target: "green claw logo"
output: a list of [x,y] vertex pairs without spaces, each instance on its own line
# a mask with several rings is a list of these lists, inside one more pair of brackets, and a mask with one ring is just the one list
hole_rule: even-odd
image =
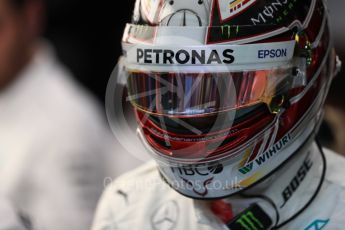
[[240,225],[243,229],[248,230],[254,230],[265,229],[263,224],[255,217],[253,213],[249,211],[245,214],[241,216],[242,217],[235,222]]
[[232,30],[234,30],[235,28],[234,34],[238,34],[239,30],[239,26],[233,27],[235,26],[226,25],[222,25],[221,28],[222,36],[226,38],[224,39],[230,39],[232,35]]

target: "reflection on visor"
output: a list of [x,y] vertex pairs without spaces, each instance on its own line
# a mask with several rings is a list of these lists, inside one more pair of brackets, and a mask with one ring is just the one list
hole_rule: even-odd
[[128,77],[128,81],[129,99],[136,108],[145,112],[159,115],[176,116],[189,116],[201,115],[241,108],[254,105],[260,103],[264,103],[268,105],[273,113],[278,112],[272,103],[276,98],[280,98],[278,104],[283,103],[285,95],[292,89],[303,86],[304,82],[301,78],[305,76],[301,71],[293,67],[286,67],[284,68],[276,68],[268,70],[247,71],[241,72],[217,73],[157,73],[129,72]]

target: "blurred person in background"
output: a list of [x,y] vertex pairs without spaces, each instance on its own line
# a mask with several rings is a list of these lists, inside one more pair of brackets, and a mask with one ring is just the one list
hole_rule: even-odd
[[6,196],[20,210],[28,214],[34,229],[61,229],[84,230],[89,228],[97,200],[103,188],[103,181],[107,174],[108,150],[112,144],[108,132],[103,123],[103,119],[97,104],[92,97],[74,82],[69,71],[64,68],[55,57],[54,52],[48,43],[40,38],[44,22],[44,4],[42,0],[0,0],[0,142],[0,192]]

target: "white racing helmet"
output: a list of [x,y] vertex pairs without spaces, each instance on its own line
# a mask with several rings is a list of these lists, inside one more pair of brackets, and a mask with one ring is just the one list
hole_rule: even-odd
[[157,163],[162,178],[178,192],[186,196],[197,199],[217,199],[232,195],[252,186],[270,175],[297,152],[304,143],[315,135],[322,120],[322,108],[333,77],[337,69],[335,53],[332,46],[326,9],[323,0],[288,1],[284,0],[137,0],[132,24],[127,25],[123,36],[124,70],[129,100],[133,106],[137,119],[139,136]]

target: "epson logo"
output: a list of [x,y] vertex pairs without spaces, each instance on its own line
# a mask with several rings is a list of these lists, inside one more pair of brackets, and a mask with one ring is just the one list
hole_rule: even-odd
[[176,51],[168,49],[144,49],[138,48],[136,54],[137,58],[136,59],[138,64],[149,64],[168,65],[172,64],[187,65],[202,65],[227,64],[231,64],[235,61],[235,57],[233,56],[234,50],[230,49],[225,49],[221,51],[215,49],[211,50],[199,50],[193,49],[189,50],[181,49]]
[[273,59],[277,58],[286,57],[288,56],[287,51],[288,53],[287,49],[273,49],[269,50],[259,50],[258,53],[258,58],[261,59],[266,59],[268,58]]

